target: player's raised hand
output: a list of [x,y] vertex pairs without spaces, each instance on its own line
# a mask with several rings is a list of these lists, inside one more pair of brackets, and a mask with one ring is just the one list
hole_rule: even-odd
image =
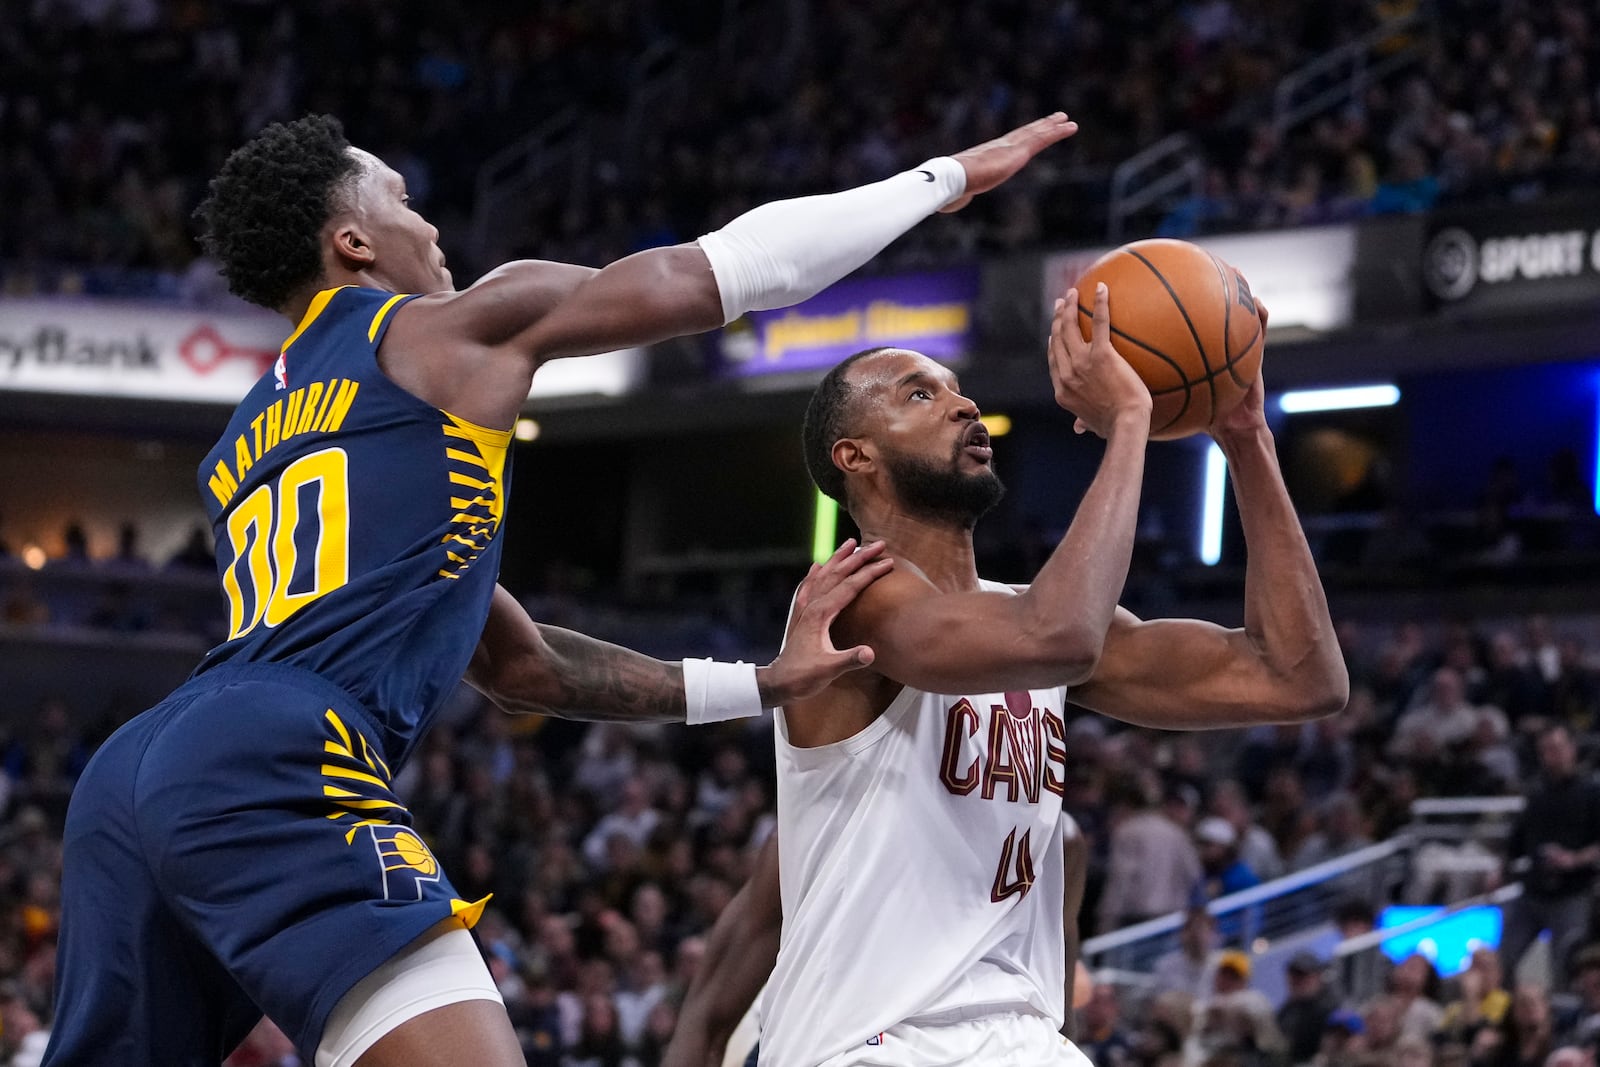
[[1063,112],[1058,112],[1006,133],[1000,137],[958,153],[953,158],[961,163],[966,173],[965,194],[940,210],[946,213],[957,211],[968,204],[975,196],[997,187],[1015,174],[1042,150],[1075,134],[1079,126]]
[[[1268,427],[1265,412],[1265,392],[1262,372],[1258,371],[1254,380],[1244,396],[1210,431],[1210,435],[1220,443],[1227,437],[1253,434]],[[1256,298],[1257,315],[1261,323],[1263,345],[1269,316],[1265,304]]]
[[771,678],[770,692],[779,705],[814,695],[840,675],[872,664],[874,652],[865,645],[840,651],[834,646],[830,631],[835,617],[864,589],[893,568],[893,560],[883,555],[884,543],[875,541],[857,550],[855,539],[847,539],[824,564],[814,564],[797,592],[784,649],[770,666]]
[[1095,293],[1090,338],[1085,341],[1079,323],[1079,290],[1069,289],[1064,300],[1057,300],[1047,352],[1057,404],[1077,416],[1075,428],[1079,433],[1089,431],[1106,438],[1117,419],[1124,414],[1140,415],[1148,425],[1153,402],[1148,388],[1129,363],[1116,351],[1111,342],[1108,287],[1100,282]]

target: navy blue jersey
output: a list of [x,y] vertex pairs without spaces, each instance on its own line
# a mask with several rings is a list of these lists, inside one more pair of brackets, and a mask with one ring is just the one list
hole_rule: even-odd
[[320,292],[287,342],[277,366],[248,393],[200,469],[199,485],[216,534],[218,569],[229,609],[229,637],[208,654],[196,675],[222,663],[270,662],[306,669],[331,682],[364,705],[384,735],[379,741],[396,770],[465,671],[486,619],[499,568],[501,526],[510,473],[509,432],[484,428],[451,415],[398,387],[380,369],[375,355],[396,310],[411,297],[349,285]]

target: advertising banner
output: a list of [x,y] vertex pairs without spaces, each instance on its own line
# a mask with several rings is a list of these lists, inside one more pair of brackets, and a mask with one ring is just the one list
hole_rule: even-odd
[[975,267],[928,273],[847,280],[792,308],[752,313],[725,329],[720,342],[725,374],[744,377],[828,368],[856,351],[877,346],[904,346],[949,363],[967,356],[973,342],[974,311],[979,293],[979,274]]
[[[1352,276],[1356,261],[1357,235],[1355,226],[1343,225],[1270,232],[1193,238],[1194,242],[1238,269],[1247,279],[1254,295],[1270,308],[1273,333],[1293,326],[1316,331],[1335,330],[1352,322],[1353,294]],[[1048,255],[1044,262],[1041,295],[1043,312],[1047,317],[1055,299],[1060,297],[1092,263],[1111,248],[1103,247]]]
[[1434,309],[1525,310],[1530,307],[1591,301],[1600,295],[1600,205],[1592,201],[1580,204],[1546,205],[1438,212],[1429,218],[1420,264],[1423,287]]
[[[272,365],[291,327],[282,317],[246,309],[198,310],[151,303],[100,301],[89,299],[0,299],[0,389],[234,405]],[[630,391],[645,375],[643,351],[631,350],[550,362],[537,373],[530,398],[593,394],[620,395]]]

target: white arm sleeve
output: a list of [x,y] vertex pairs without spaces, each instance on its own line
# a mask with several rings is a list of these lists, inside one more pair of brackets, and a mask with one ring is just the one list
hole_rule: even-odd
[[725,324],[752,310],[781,308],[801,302],[855,270],[920,221],[960,197],[965,191],[965,170],[955,158],[938,157],[917,168],[876,183],[836,193],[772,202],[740,215],[721,229],[698,239],[712,267],[721,297]]

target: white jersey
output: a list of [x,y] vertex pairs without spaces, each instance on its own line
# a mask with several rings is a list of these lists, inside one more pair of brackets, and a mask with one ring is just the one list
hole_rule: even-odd
[[953,697],[906,688],[870,726],[844,741],[812,749],[791,746],[782,710],[776,716],[779,847],[783,919],[780,952],[763,1001],[760,1061],[764,1067],[810,1067],[907,1022],[933,1024],[1011,1013],[1042,1015],[1059,1027],[1064,1020],[1065,950],[1062,794],[1065,786],[1064,688]]

